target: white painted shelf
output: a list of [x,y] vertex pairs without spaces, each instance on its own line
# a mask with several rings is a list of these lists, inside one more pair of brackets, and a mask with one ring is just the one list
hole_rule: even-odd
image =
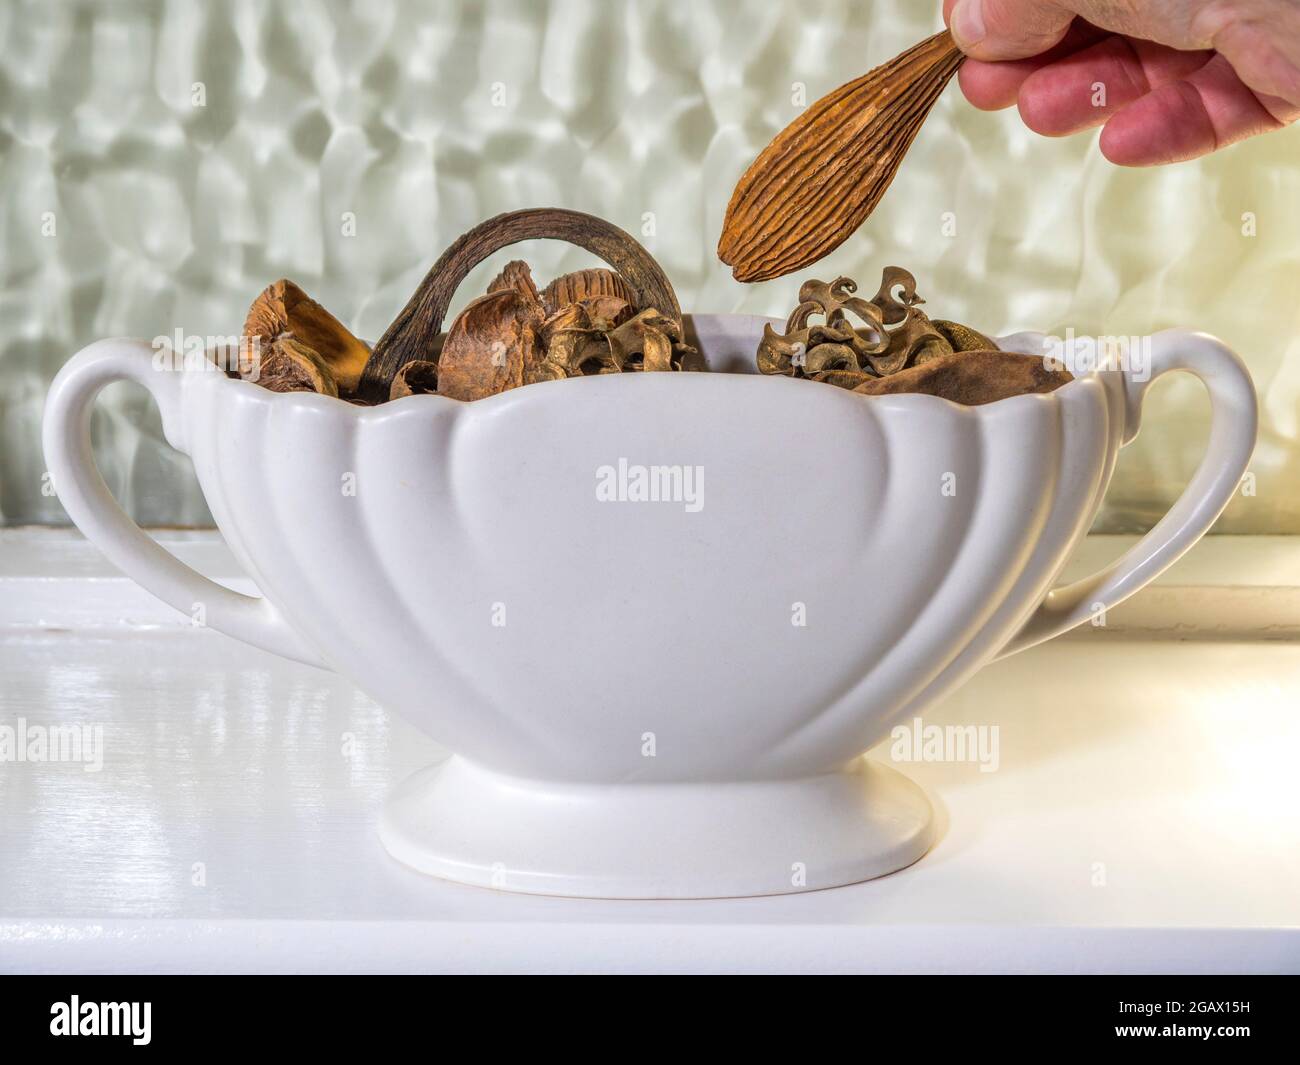
[[[941,840],[915,867],[871,883],[805,895],[709,902],[599,902],[507,895],[427,879],[391,861],[373,829],[382,798],[406,774],[444,755],[438,746],[330,674],[291,664],[197,628],[117,578],[74,533],[0,532],[0,726],[103,725],[103,770],[72,763],[0,762],[0,970],[28,972],[223,971],[1300,971],[1300,648],[1289,603],[1300,583],[1300,553],[1286,540],[1208,541],[1214,564],[1195,554],[1100,633],[1047,645],[988,668],[925,722],[998,726],[1000,764],[994,773],[963,762],[899,765],[928,789],[940,812]],[[241,582],[211,534],[160,534],[159,538],[213,575]],[[1121,542],[1095,542],[1094,555],[1116,554]],[[1250,597],[1265,620],[1251,631]]]

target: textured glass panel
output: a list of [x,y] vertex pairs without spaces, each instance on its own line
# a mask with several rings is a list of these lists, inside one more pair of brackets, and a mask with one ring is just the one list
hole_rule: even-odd
[[[799,107],[938,28],[937,3],[755,0],[363,3],[5,2],[0,8],[0,518],[9,523],[63,521],[57,501],[45,494],[37,433],[43,392],[57,367],[75,350],[100,336],[237,333],[249,302],[267,282],[289,275],[369,339],[379,335],[439,252],[470,224],[521,206],[566,205],[602,215],[645,237],[672,277],[686,310],[786,313],[798,279],[742,287],[713,257],[729,191],[745,165]],[[967,107],[954,87],[941,101],[880,210],[863,232],[804,276],[852,275],[870,286],[885,262],[912,268],[933,311],[998,333],[1026,328],[1132,335],[1181,324],[1219,333],[1248,358],[1261,391],[1265,417],[1253,495],[1238,497],[1219,526],[1222,531],[1300,532],[1300,129],[1272,135],[1200,162],[1152,171],[1119,171],[1100,158],[1093,135],[1052,142],[1029,135],[1012,114],[986,115]],[[171,453],[143,396],[125,387],[105,394],[93,429],[107,481],[140,521],[183,524],[209,520],[184,458]],[[1201,454],[1206,410],[1195,382],[1177,380],[1154,389],[1142,437],[1125,452],[1100,525],[1111,532],[1147,528],[1177,495]],[[542,276],[589,262],[572,248],[542,245],[525,250]],[[471,276],[457,303],[482,288],[492,265]]]

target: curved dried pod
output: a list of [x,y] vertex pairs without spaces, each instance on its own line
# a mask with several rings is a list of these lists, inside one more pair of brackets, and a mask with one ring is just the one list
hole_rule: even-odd
[[418,358],[428,358],[436,344],[451,298],[467,274],[486,257],[511,244],[534,239],[559,239],[575,244],[604,260],[626,284],[632,307],[655,307],[680,322],[681,310],[670,282],[648,251],[631,235],[604,220],[579,212],[560,209],[529,209],[497,216],[471,229],[451,245],[428,272],[417,291],[377,343],[367,363],[359,386],[362,398],[378,403],[388,393],[393,377],[405,363]]
[[649,372],[667,372],[673,369],[674,341],[679,334],[675,322],[651,308],[641,312],[608,334],[608,340],[622,370],[643,370]]
[[581,349],[595,334],[586,325],[561,328],[553,332],[547,345],[545,361],[563,368],[567,375],[579,376],[578,363],[578,354]]
[[289,337],[315,351],[329,369],[339,391],[353,392],[358,386],[362,372],[370,356],[370,350],[331,314],[292,281],[280,279],[263,290],[250,307],[244,326],[244,336],[255,339],[264,351],[280,338]]
[[567,376],[588,376],[621,372],[623,368],[621,360],[621,352],[611,341],[608,334],[596,330],[576,334],[573,341],[572,350],[565,365]]
[[583,308],[593,326],[607,331],[615,328],[634,317],[636,312],[634,307],[623,298],[616,296],[593,296],[581,300],[568,306]]
[[680,372],[704,372],[708,370],[707,363],[700,351],[693,346],[677,341],[673,346],[671,369]]
[[801,284],[798,295],[801,309],[809,305],[825,313],[831,313],[842,301],[846,284],[849,295],[857,289],[855,283],[847,277],[840,277],[830,283],[816,279],[808,279]]
[[794,376],[796,371],[796,360],[801,361],[807,349],[808,331],[800,331],[784,335],[777,332],[769,322],[764,327],[764,333],[757,350],[756,360],[760,374]]
[[[802,362],[797,364],[797,369],[805,373],[813,373],[832,368],[828,365],[813,366],[813,352],[820,348],[842,348],[852,353],[853,364],[842,368],[859,370],[863,369],[863,357],[858,348],[863,342],[851,325],[839,313],[826,323],[812,326],[807,330],[806,353]],[[828,357],[831,352],[827,351],[821,358]]]
[[395,400],[411,395],[438,393],[438,363],[430,360],[416,360],[406,364],[394,379],[389,398]]
[[519,293],[528,304],[542,307],[542,301],[531,273],[531,269],[527,263],[520,260],[513,260],[507,264],[488,286],[487,293],[510,289]]
[[933,327],[945,337],[955,352],[979,350],[996,350],[997,346],[989,337],[970,327],[953,321],[932,319]]
[[880,320],[879,311],[868,303],[872,313],[861,315],[867,325],[857,328],[847,319],[842,311],[835,311],[824,326],[813,326],[810,330],[810,345],[825,341],[846,344],[856,352],[861,367],[865,368],[866,360],[886,352],[891,342],[891,337]]
[[585,307],[580,304],[571,304],[546,317],[539,329],[544,346],[549,350],[554,340],[560,333],[570,331],[589,331],[593,328],[590,317]]
[[274,392],[312,392],[337,397],[340,392],[330,367],[316,350],[288,335],[283,335],[264,348],[264,352],[256,364],[256,371],[248,374],[244,377]]
[[542,361],[543,356],[536,310],[516,289],[502,289],[477,298],[462,311],[448,332],[439,360],[439,393],[462,401],[478,399],[523,385],[526,366]]
[[[882,280],[879,290],[870,302],[878,308],[885,325],[895,325],[909,321],[913,307],[926,302],[917,295],[915,277],[908,271],[900,267],[888,266],[882,271]],[[901,298],[895,296],[895,291],[901,291]]]
[[954,350],[946,337],[936,329],[931,321],[921,312],[915,310],[904,325],[891,336],[890,355],[898,351],[903,357],[903,366],[921,365],[933,359],[952,354]]
[[799,305],[795,308],[787,318],[785,325],[785,334],[789,335],[807,328],[810,321],[814,316],[827,314],[826,308],[816,301],[801,301]]
[[907,366],[908,354],[908,349],[906,345],[900,343],[884,352],[868,355],[865,360],[864,369],[869,369],[873,376],[889,376],[902,370]]
[[831,371],[848,371],[856,373],[862,372],[856,353],[850,345],[835,343],[823,343],[809,349],[805,356],[802,368],[805,375],[813,377]]
[[533,384],[551,380],[560,380],[570,376],[565,366],[552,360],[548,357],[525,368],[525,384]]
[[540,294],[548,315],[567,305],[599,297],[615,297],[635,308],[635,296],[627,282],[616,272],[604,268],[593,268],[571,272],[552,280]]
[[885,377],[872,379],[854,389],[860,394],[873,395],[919,393],[937,396],[968,406],[980,405],[1017,395],[1051,392],[1074,379],[1069,372],[1050,367],[1044,357],[997,351],[951,353]]
[[[881,310],[872,303],[855,295],[857,284],[853,279],[841,276],[831,283],[813,279],[803,282],[799,292],[799,304],[787,320],[786,335],[805,329],[816,330],[820,328],[830,331],[824,339],[833,342],[851,344],[861,358],[885,351],[889,342]],[[810,325],[811,319],[818,314],[824,315],[824,326]],[[854,326],[847,321],[850,314],[858,318],[862,326]],[[823,341],[815,334],[810,340],[810,346]]]
[[838,312],[848,312],[873,325],[881,323],[880,310],[869,301],[855,295],[858,286],[853,279],[842,276],[829,283],[813,279],[803,283],[799,293],[800,307],[795,314],[801,313],[810,304],[818,306],[829,317]]
[[964,57],[946,30],[922,42],[892,60],[813,103],[762,151],[737,184],[728,207],[718,247],[720,260],[732,266],[735,279],[746,282],[776,278],[813,263],[839,246],[865,221],[885,193],[926,116]]

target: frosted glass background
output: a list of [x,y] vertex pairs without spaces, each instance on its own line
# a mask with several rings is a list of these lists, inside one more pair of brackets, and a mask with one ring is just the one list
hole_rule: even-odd
[[[44,493],[38,431],[43,392],[58,365],[100,336],[238,333],[250,299],[280,275],[295,279],[365,337],[377,338],[441,250],[471,224],[518,206],[564,205],[599,214],[638,234],[652,217],[650,247],[668,271],[687,310],[787,313],[798,279],[742,287],[713,256],[729,189],[762,145],[798,112],[800,84],[809,102],[939,27],[936,1],[718,0],[385,3],[5,2],[0,4],[0,519],[8,523],[64,521],[58,502]],[[916,272],[932,311],[998,333],[1024,328],[1133,335],[1184,324],[1221,334],[1249,359],[1263,398],[1264,424],[1252,495],[1240,495],[1219,525],[1220,532],[1300,532],[1300,131],[1294,128],[1198,163],[1142,173],[1114,169],[1099,156],[1094,136],[1047,142],[1026,132],[1012,113],[985,115],[966,106],[955,87],[946,94],[877,215],[853,241],[805,276],[855,275],[873,290],[881,265],[898,262]],[[191,524],[209,521],[187,463],[162,442],[158,417],[140,392],[117,385],[103,396],[93,429],[100,461],[112,488],[142,523]],[[1177,495],[1201,454],[1208,405],[1191,379],[1164,382],[1153,391],[1142,436],[1124,455],[1099,526],[1111,532],[1147,528]],[[544,243],[524,250],[541,276],[590,263],[578,251]],[[458,302],[479,291],[504,253],[469,280]],[[944,235],[944,213],[955,216],[956,235]]]

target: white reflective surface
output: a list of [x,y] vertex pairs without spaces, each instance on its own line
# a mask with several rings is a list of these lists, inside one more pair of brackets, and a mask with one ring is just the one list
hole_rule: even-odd
[[[777,898],[691,903],[597,902],[509,895],[437,881],[409,871],[383,853],[374,828],[383,797],[404,775],[441,755],[435,745],[325,673],[289,664],[206,631],[26,632],[10,629],[0,641],[0,724],[103,724],[105,753],[100,773],[69,764],[0,764],[0,969],[372,969],[797,968],[1300,969],[1300,781],[1292,767],[1300,741],[1300,645],[1078,641],[1050,644],[988,668],[927,718],[926,723],[999,726],[998,769],[985,773],[972,763],[899,765],[936,797],[942,837],[927,859],[902,873],[853,887]],[[888,742],[874,756],[889,761]]]

